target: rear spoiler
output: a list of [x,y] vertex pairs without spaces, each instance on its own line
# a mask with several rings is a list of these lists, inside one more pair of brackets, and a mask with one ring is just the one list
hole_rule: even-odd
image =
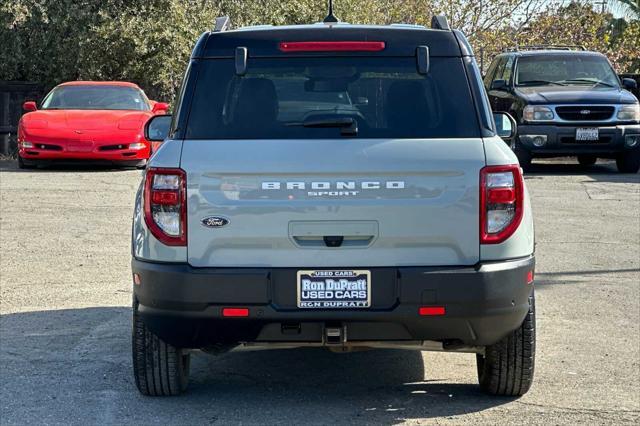
[[[299,56],[323,54],[316,52],[280,48],[283,43],[307,43],[311,41],[326,44],[337,41],[342,43],[351,42],[366,44],[376,40],[380,43],[385,43],[385,47],[378,53],[383,56],[412,56],[416,58],[416,64],[419,72],[426,75],[429,71],[430,58],[441,57],[472,56],[471,48],[466,40],[458,30],[452,30],[445,15],[435,15],[432,19],[430,29],[426,31],[424,26],[404,25],[402,31],[395,28],[396,24],[375,27],[365,26],[355,33],[350,25],[305,25],[305,33],[298,32],[290,26],[269,26],[269,31],[252,31],[252,27],[242,28],[243,31],[231,31],[232,25],[229,16],[221,16],[215,19],[213,29],[202,34],[193,50],[191,58],[227,58],[236,60],[236,73],[243,76],[246,70],[246,62],[252,58],[273,56],[285,53]],[[354,49],[355,55],[366,55],[369,49]],[[207,42],[215,37],[216,43]]]

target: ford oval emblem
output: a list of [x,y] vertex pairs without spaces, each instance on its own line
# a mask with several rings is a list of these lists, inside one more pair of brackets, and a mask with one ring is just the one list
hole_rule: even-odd
[[210,228],[219,228],[224,226],[228,224],[229,220],[223,217],[215,216],[211,216],[213,217],[207,217],[202,219],[201,222],[203,226]]

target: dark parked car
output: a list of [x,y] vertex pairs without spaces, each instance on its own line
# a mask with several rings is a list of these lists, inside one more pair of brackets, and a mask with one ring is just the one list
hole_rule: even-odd
[[627,90],[638,86],[633,79],[619,79],[606,57],[600,53],[578,50],[545,48],[543,49],[509,51],[497,56],[491,64],[484,80],[493,110],[511,113],[518,123],[518,135],[511,144],[525,170],[535,157],[577,156],[581,165],[593,165],[598,158],[616,158],[618,170],[625,173],[636,173],[640,168],[640,106],[635,96]]

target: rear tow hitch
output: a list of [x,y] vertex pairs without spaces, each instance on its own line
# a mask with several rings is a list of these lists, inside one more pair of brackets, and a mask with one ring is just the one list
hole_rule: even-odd
[[325,326],[324,333],[324,344],[328,346],[332,346],[343,345],[346,341],[346,326]]

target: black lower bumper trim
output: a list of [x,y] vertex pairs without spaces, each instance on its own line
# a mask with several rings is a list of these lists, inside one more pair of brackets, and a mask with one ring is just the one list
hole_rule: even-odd
[[[520,146],[529,152],[536,158],[583,155],[594,155],[604,158],[613,158],[630,150],[625,144],[625,136],[640,134],[640,125],[621,125],[586,122],[557,125],[549,124],[525,124],[518,126],[518,139]],[[599,139],[595,141],[582,141],[576,140],[576,128],[599,128]],[[532,135],[543,135],[547,137],[547,143],[541,147],[534,146],[532,142]]]
[[31,166],[39,166],[50,167],[65,166],[72,167],[99,166],[132,167],[142,167],[147,164],[147,160],[143,159],[129,160],[110,160],[90,159],[86,160],[82,159],[35,159],[31,158],[27,159],[23,158],[24,164]]
[[[179,347],[199,348],[220,343],[259,342],[322,342],[324,330],[328,324],[345,328],[347,341],[456,341],[469,346],[482,346],[494,343],[519,326],[528,311],[528,300],[534,285],[527,283],[527,276],[534,268],[534,257],[508,261],[484,263],[471,267],[421,267],[357,268],[371,270],[371,307],[366,309],[298,309],[296,305],[296,268],[194,268],[186,264],[164,264],[132,260],[132,271],[140,276],[141,285],[134,285],[134,296],[139,304],[139,312],[146,325],[162,339]],[[235,306],[249,308],[249,317],[231,318],[222,317],[222,308]],[[446,312],[444,316],[418,316],[419,306],[445,306]]]

